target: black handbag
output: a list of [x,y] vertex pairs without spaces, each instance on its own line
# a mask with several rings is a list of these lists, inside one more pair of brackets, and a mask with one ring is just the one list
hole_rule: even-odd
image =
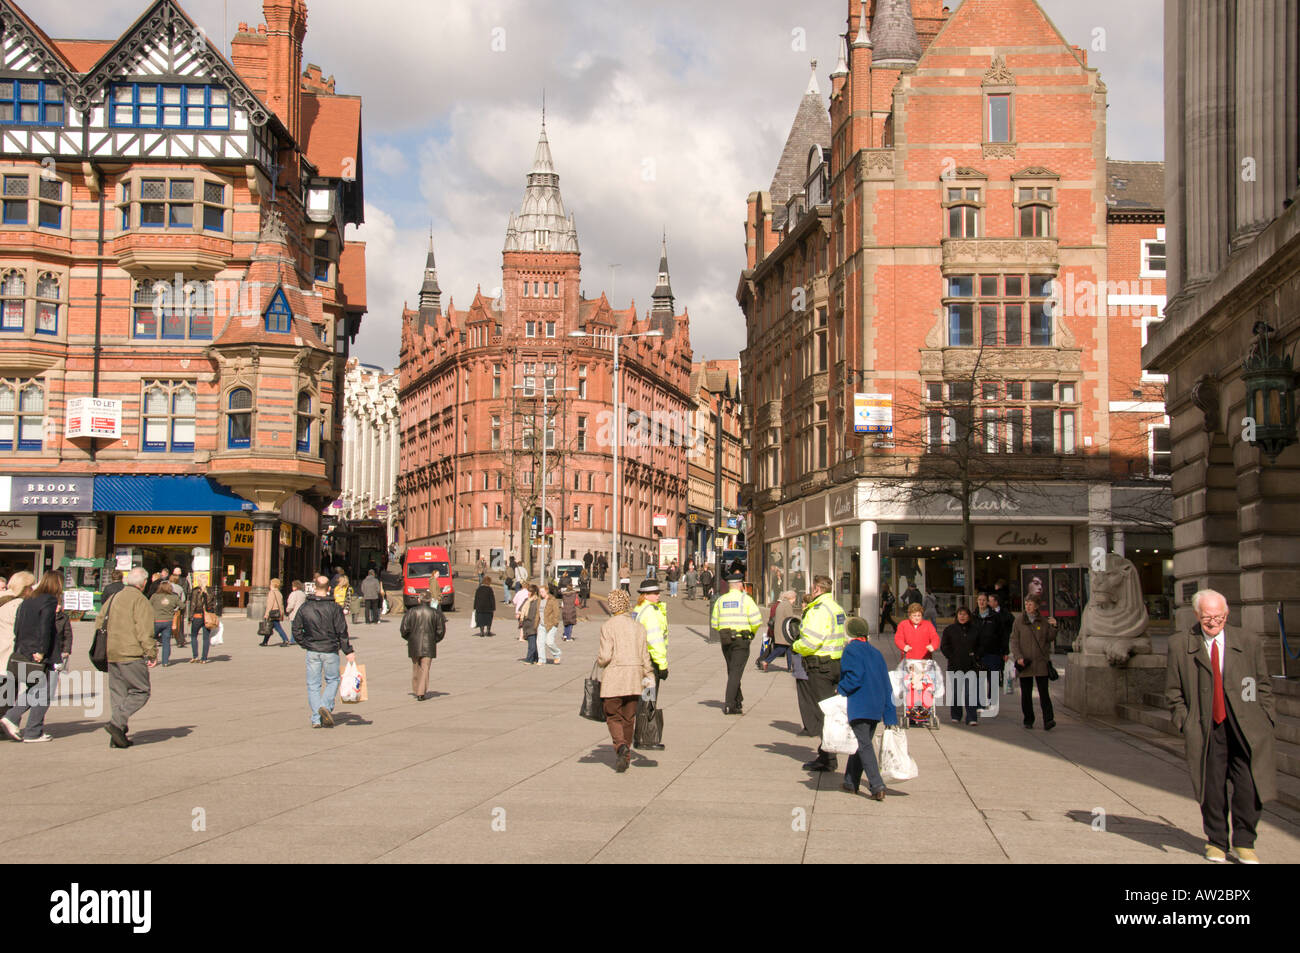
[[643,699],[639,701],[634,723],[634,747],[647,747],[662,744],[663,730],[663,712],[653,701]]
[[99,672],[107,672],[107,642],[108,616],[109,608],[116,597],[114,594],[101,607],[101,614],[99,622],[95,628],[89,653],[91,664]]
[[606,722],[601,695],[601,682],[598,676],[599,666],[595,665],[591,674],[584,681],[584,693],[580,711],[580,716],[587,719],[600,722]]
[[257,633],[259,636],[266,637],[272,634],[272,625],[271,620],[264,618],[259,623]]
[[1049,680],[1054,681],[1059,679],[1059,673],[1050,659],[1049,658],[1047,663],[1048,667],[1048,674]]
[[281,621],[281,614],[279,610],[271,610],[266,617],[268,621],[273,622]]

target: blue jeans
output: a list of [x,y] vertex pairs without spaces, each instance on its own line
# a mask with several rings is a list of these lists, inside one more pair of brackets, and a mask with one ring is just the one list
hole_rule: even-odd
[[202,660],[207,661],[210,648],[211,631],[205,627],[202,618],[194,618],[192,622],[191,637],[192,658],[199,658],[199,634],[202,633]]
[[563,639],[566,641],[572,640],[571,634],[573,627],[573,623],[564,624],[563,635]]
[[537,633],[526,635],[527,647],[527,653],[525,661],[530,663],[534,663],[538,661],[537,639]]
[[880,773],[873,746],[872,740],[878,721],[870,719],[851,720],[850,725],[858,741],[858,751],[849,757],[846,767],[845,780],[856,789],[860,786],[861,779],[864,769],[867,775],[869,790],[873,794],[878,791],[884,790],[886,786]]
[[154,631],[155,637],[161,640],[161,664],[165,666],[169,663],[172,634],[172,625],[170,620],[154,621]]
[[[340,682],[339,654],[308,651],[306,661],[306,675],[310,714],[312,725],[320,724],[319,710],[323,707],[332,713]],[[322,676],[324,680],[324,689],[322,692]]]
[[[271,621],[271,630],[280,636],[282,643],[287,643],[290,641],[281,625],[280,620]],[[269,641],[270,633],[264,638],[264,642]]]
[[669,590],[669,595],[675,598],[678,594],[678,581],[674,580],[668,582]]

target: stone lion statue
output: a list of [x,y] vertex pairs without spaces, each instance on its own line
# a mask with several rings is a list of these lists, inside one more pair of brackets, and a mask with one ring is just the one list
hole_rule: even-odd
[[1146,634],[1148,617],[1136,568],[1131,561],[1115,553],[1108,553],[1105,558],[1105,569],[1090,571],[1090,599],[1081,617],[1079,633],[1073,647],[1076,652],[1104,655],[1112,665],[1120,665],[1136,654],[1149,654],[1152,650],[1150,638]]

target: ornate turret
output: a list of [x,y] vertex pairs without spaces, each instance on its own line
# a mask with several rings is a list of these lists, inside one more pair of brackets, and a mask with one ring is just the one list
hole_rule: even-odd
[[577,234],[572,215],[566,217],[559,189],[559,176],[555,171],[543,122],[532,169],[528,174],[525,195],[518,214],[512,216],[508,225],[504,252],[527,251],[579,252]]
[[432,238],[431,236],[424,274],[424,278],[419,295],[419,309],[423,323],[431,323],[432,318],[441,313],[440,302],[440,289],[437,278],[437,273]]
[[873,48],[872,69],[910,70],[916,66],[922,52],[913,17],[910,0],[878,0],[870,38]]

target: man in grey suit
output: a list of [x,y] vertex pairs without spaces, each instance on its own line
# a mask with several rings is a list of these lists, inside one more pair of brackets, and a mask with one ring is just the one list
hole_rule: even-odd
[[1192,600],[1198,623],[1188,632],[1175,633],[1169,640],[1166,691],[1175,726],[1183,733],[1194,792],[1199,801],[1207,840],[1204,857],[1211,862],[1226,863],[1231,822],[1231,849],[1239,863],[1259,864],[1255,848],[1257,825],[1263,802],[1276,799],[1276,775],[1274,751],[1275,704],[1262,645],[1254,634],[1226,625],[1229,609],[1225,597],[1212,590],[1200,590]]

